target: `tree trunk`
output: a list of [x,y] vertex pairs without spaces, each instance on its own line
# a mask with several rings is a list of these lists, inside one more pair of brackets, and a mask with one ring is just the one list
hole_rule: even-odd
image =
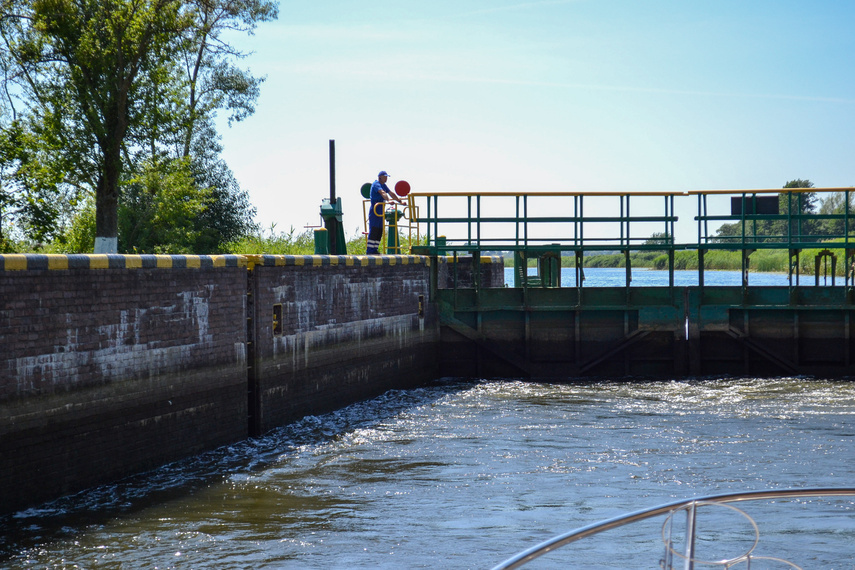
[[136,69],[133,69],[118,86],[102,115],[106,129],[106,136],[99,141],[103,161],[96,189],[96,224],[95,253],[118,253],[118,213],[120,182],[122,167],[122,146],[127,130],[128,95],[133,79],[136,75]]
[[118,192],[116,180],[107,181],[106,172],[99,175],[96,191],[96,233],[94,253],[117,253],[118,217]]
[[117,253],[119,186],[121,163],[120,144],[109,144],[104,157],[102,172],[99,176],[96,189],[96,224],[95,253]]

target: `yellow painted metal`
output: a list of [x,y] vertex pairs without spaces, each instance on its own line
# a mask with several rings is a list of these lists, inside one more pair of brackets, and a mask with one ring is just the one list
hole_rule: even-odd
[[408,198],[412,201],[419,197],[513,197],[517,196],[548,197],[572,197],[576,196],[597,197],[639,196],[643,197],[684,196],[703,194],[713,195],[718,194],[763,194],[787,192],[797,193],[818,192],[816,193],[831,192],[855,191],[853,187],[829,187],[819,188],[808,188],[726,189],[677,191],[599,191],[528,191],[516,192],[486,191],[478,192],[450,191],[424,192],[411,192]]
[[546,191],[502,192],[494,191],[478,192],[440,191],[438,192],[412,192],[410,195],[413,200],[418,197],[514,197],[518,196],[547,197],[601,196],[606,197],[610,196],[614,197],[621,196],[647,196],[651,197],[672,196],[687,196],[687,192],[618,192],[612,191],[602,192],[580,191],[576,192]]

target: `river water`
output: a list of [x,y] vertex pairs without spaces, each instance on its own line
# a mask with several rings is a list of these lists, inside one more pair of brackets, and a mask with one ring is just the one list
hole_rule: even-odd
[[[584,287],[624,287],[626,282],[626,268],[585,268],[584,272],[585,278]],[[631,271],[631,287],[656,286],[667,287],[669,276],[668,271],[643,268],[636,268]],[[704,272],[705,286],[742,286],[742,274],[738,271],[716,271],[708,270]],[[788,286],[790,280],[786,274],[776,273],[749,272],[749,286]],[[675,286],[682,287],[699,285],[699,275],[697,271],[674,271]],[[575,287],[575,268],[561,268],[561,287]],[[514,285],[513,267],[506,267],[504,273],[505,283],[510,287]],[[816,282],[814,276],[799,276],[799,286],[814,286]],[[821,284],[831,285],[831,280],[822,276]],[[536,275],[538,269],[531,267],[527,269],[530,275]],[[835,284],[843,286],[843,277],[837,277]]]
[[[422,389],[392,392],[323,416],[312,416],[263,436],[0,519],[0,568],[488,568],[552,536],[617,515],[699,495],[773,488],[855,486],[855,384],[844,380],[727,378],[645,383],[615,382],[548,384],[518,381],[440,381]],[[855,501],[837,499],[761,504],[749,511],[761,529],[757,553],[789,559],[805,568],[855,568]],[[535,568],[656,568],[663,553],[660,519],[569,546],[531,565]],[[701,544],[712,559],[744,552],[744,519],[721,521],[714,517],[701,520],[701,531],[736,527]]]

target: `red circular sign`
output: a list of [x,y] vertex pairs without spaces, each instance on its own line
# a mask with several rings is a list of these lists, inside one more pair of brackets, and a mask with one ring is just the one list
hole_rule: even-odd
[[395,188],[395,193],[400,196],[407,196],[410,191],[410,187],[409,183],[403,180],[401,180],[396,183]]

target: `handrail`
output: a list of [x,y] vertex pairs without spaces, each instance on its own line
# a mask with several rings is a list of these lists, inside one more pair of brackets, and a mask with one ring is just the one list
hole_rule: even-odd
[[[623,248],[635,249],[629,244],[650,238],[652,231],[669,238],[672,245],[685,249],[731,249],[736,236],[711,234],[707,224],[711,222],[728,222],[740,224],[740,249],[753,249],[754,243],[774,244],[780,248],[848,236],[852,206],[849,199],[855,188],[813,188],[698,190],[679,192],[571,192],[545,191],[491,192],[428,191],[411,192],[408,196],[409,204],[424,203],[427,213],[413,215],[412,224],[419,226],[424,224],[429,246],[440,247],[435,240],[441,236],[447,237],[441,252],[482,250],[482,238],[487,230],[500,237],[489,241],[526,246],[535,236],[528,230],[538,228],[537,240],[550,240],[561,249],[569,250],[603,242],[603,235],[620,235]],[[844,194],[847,198],[840,212],[804,211],[801,200],[781,202],[783,211],[755,212],[756,202],[762,195],[799,197],[807,192],[819,195]],[[698,226],[697,239],[674,239],[675,225],[680,219],[676,210],[678,203],[684,215],[692,209],[690,197],[697,197],[698,201],[693,218]],[[741,200],[741,211],[722,211],[724,204],[716,202],[716,211],[709,211],[707,196],[732,196],[732,206]],[[842,231],[836,226],[823,227],[818,233],[816,225],[809,233],[811,239],[803,239],[808,223],[842,222]],[[777,222],[786,233],[781,236],[770,236],[768,222]],[[855,249],[855,241],[846,240],[843,249]],[[585,213],[582,201],[595,205]],[[621,201],[602,203],[600,199],[611,200],[617,198]],[[540,200],[567,198],[558,202]],[[664,199],[660,206],[655,206],[657,199]],[[595,228],[595,232],[584,232],[585,228]]]
[[494,567],[493,570],[509,570],[518,568],[541,556],[573,542],[608,530],[671,512],[697,502],[718,503],[809,497],[855,496],[855,488],[816,488],[754,491],[722,494],[684,499],[623,515],[579,528],[552,538],[520,553]]
[[[424,238],[414,251],[424,255],[472,254],[497,251],[514,252],[514,267],[521,268],[536,259],[539,276],[544,254],[576,258],[570,264],[580,268],[588,254],[603,252],[624,254],[628,288],[635,252],[655,251],[666,257],[655,261],[660,266],[667,265],[669,287],[673,287],[675,267],[686,259],[677,257],[677,252],[696,251],[699,285],[704,286],[705,255],[712,250],[741,251],[743,287],[747,290],[751,254],[758,250],[782,250],[788,257],[788,278],[790,288],[799,286],[800,254],[816,256],[815,248],[831,248],[836,266],[845,269],[844,288],[855,299],[855,259],[854,188],[787,188],[779,189],[696,190],[683,192],[565,192],[541,191],[495,192],[411,192],[408,196],[409,204],[422,206],[413,212],[410,222]],[[803,198],[808,193],[814,193],[830,206],[821,212],[814,203]],[[527,287],[527,271],[519,270],[521,286]],[[582,288],[584,277],[579,272],[575,286]]]
[[476,191],[472,192],[462,191],[437,191],[433,192],[415,191],[409,194],[415,197],[432,197],[436,196],[445,197],[513,197],[520,196],[543,197],[562,197],[595,196],[609,197],[624,196],[658,197],[667,196],[688,196],[687,192],[680,191],[668,192],[650,192],[636,191],[622,192],[610,191],[602,192],[580,191],[515,191],[511,192],[495,191]]
[[589,191],[573,192],[563,192],[556,190],[534,190],[519,192],[483,191],[477,192],[466,192],[457,190],[445,191],[440,190],[435,192],[414,191],[409,194],[413,196],[505,196],[509,197],[526,195],[527,196],[696,196],[700,194],[779,194],[783,192],[791,192],[795,194],[820,191],[825,192],[843,192],[847,190],[851,191],[855,189],[851,187],[835,187],[831,188],[769,188],[720,190],[688,190],[681,192],[646,192],[641,190],[632,192],[616,192],[612,191],[604,192]]
[[625,192],[609,191],[602,192],[598,191],[414,191],[410,193],[411,196],[430,197],[436,196],[449,197],[466,197],[470,196],[495,197],[534,196],[568,197],[579,196],[602,196],[606,197],[625,196],[640,196],[644,197],[667,196],[692,196],[702,194],[712,195],[759,194],[777,194],[783,192],[801,193],[820,192],[835,192],[854,191],[854,187],[823,187],[821,188],[792,188],[734,189],[697,190],[683,191],[629,191]]
[[855,190],[853,187],[823,187],[821,188],[789,188],[767,189],[744,190],[742,189],[724,190],[720,189],[716,190],[697,190],[687,191],[685,195],[693,195],[708,194],[706,195],[727,194],[731,195],[738,194],[759,194],[784,193],[788,192],[795,193],[828,192],[842,192]]

